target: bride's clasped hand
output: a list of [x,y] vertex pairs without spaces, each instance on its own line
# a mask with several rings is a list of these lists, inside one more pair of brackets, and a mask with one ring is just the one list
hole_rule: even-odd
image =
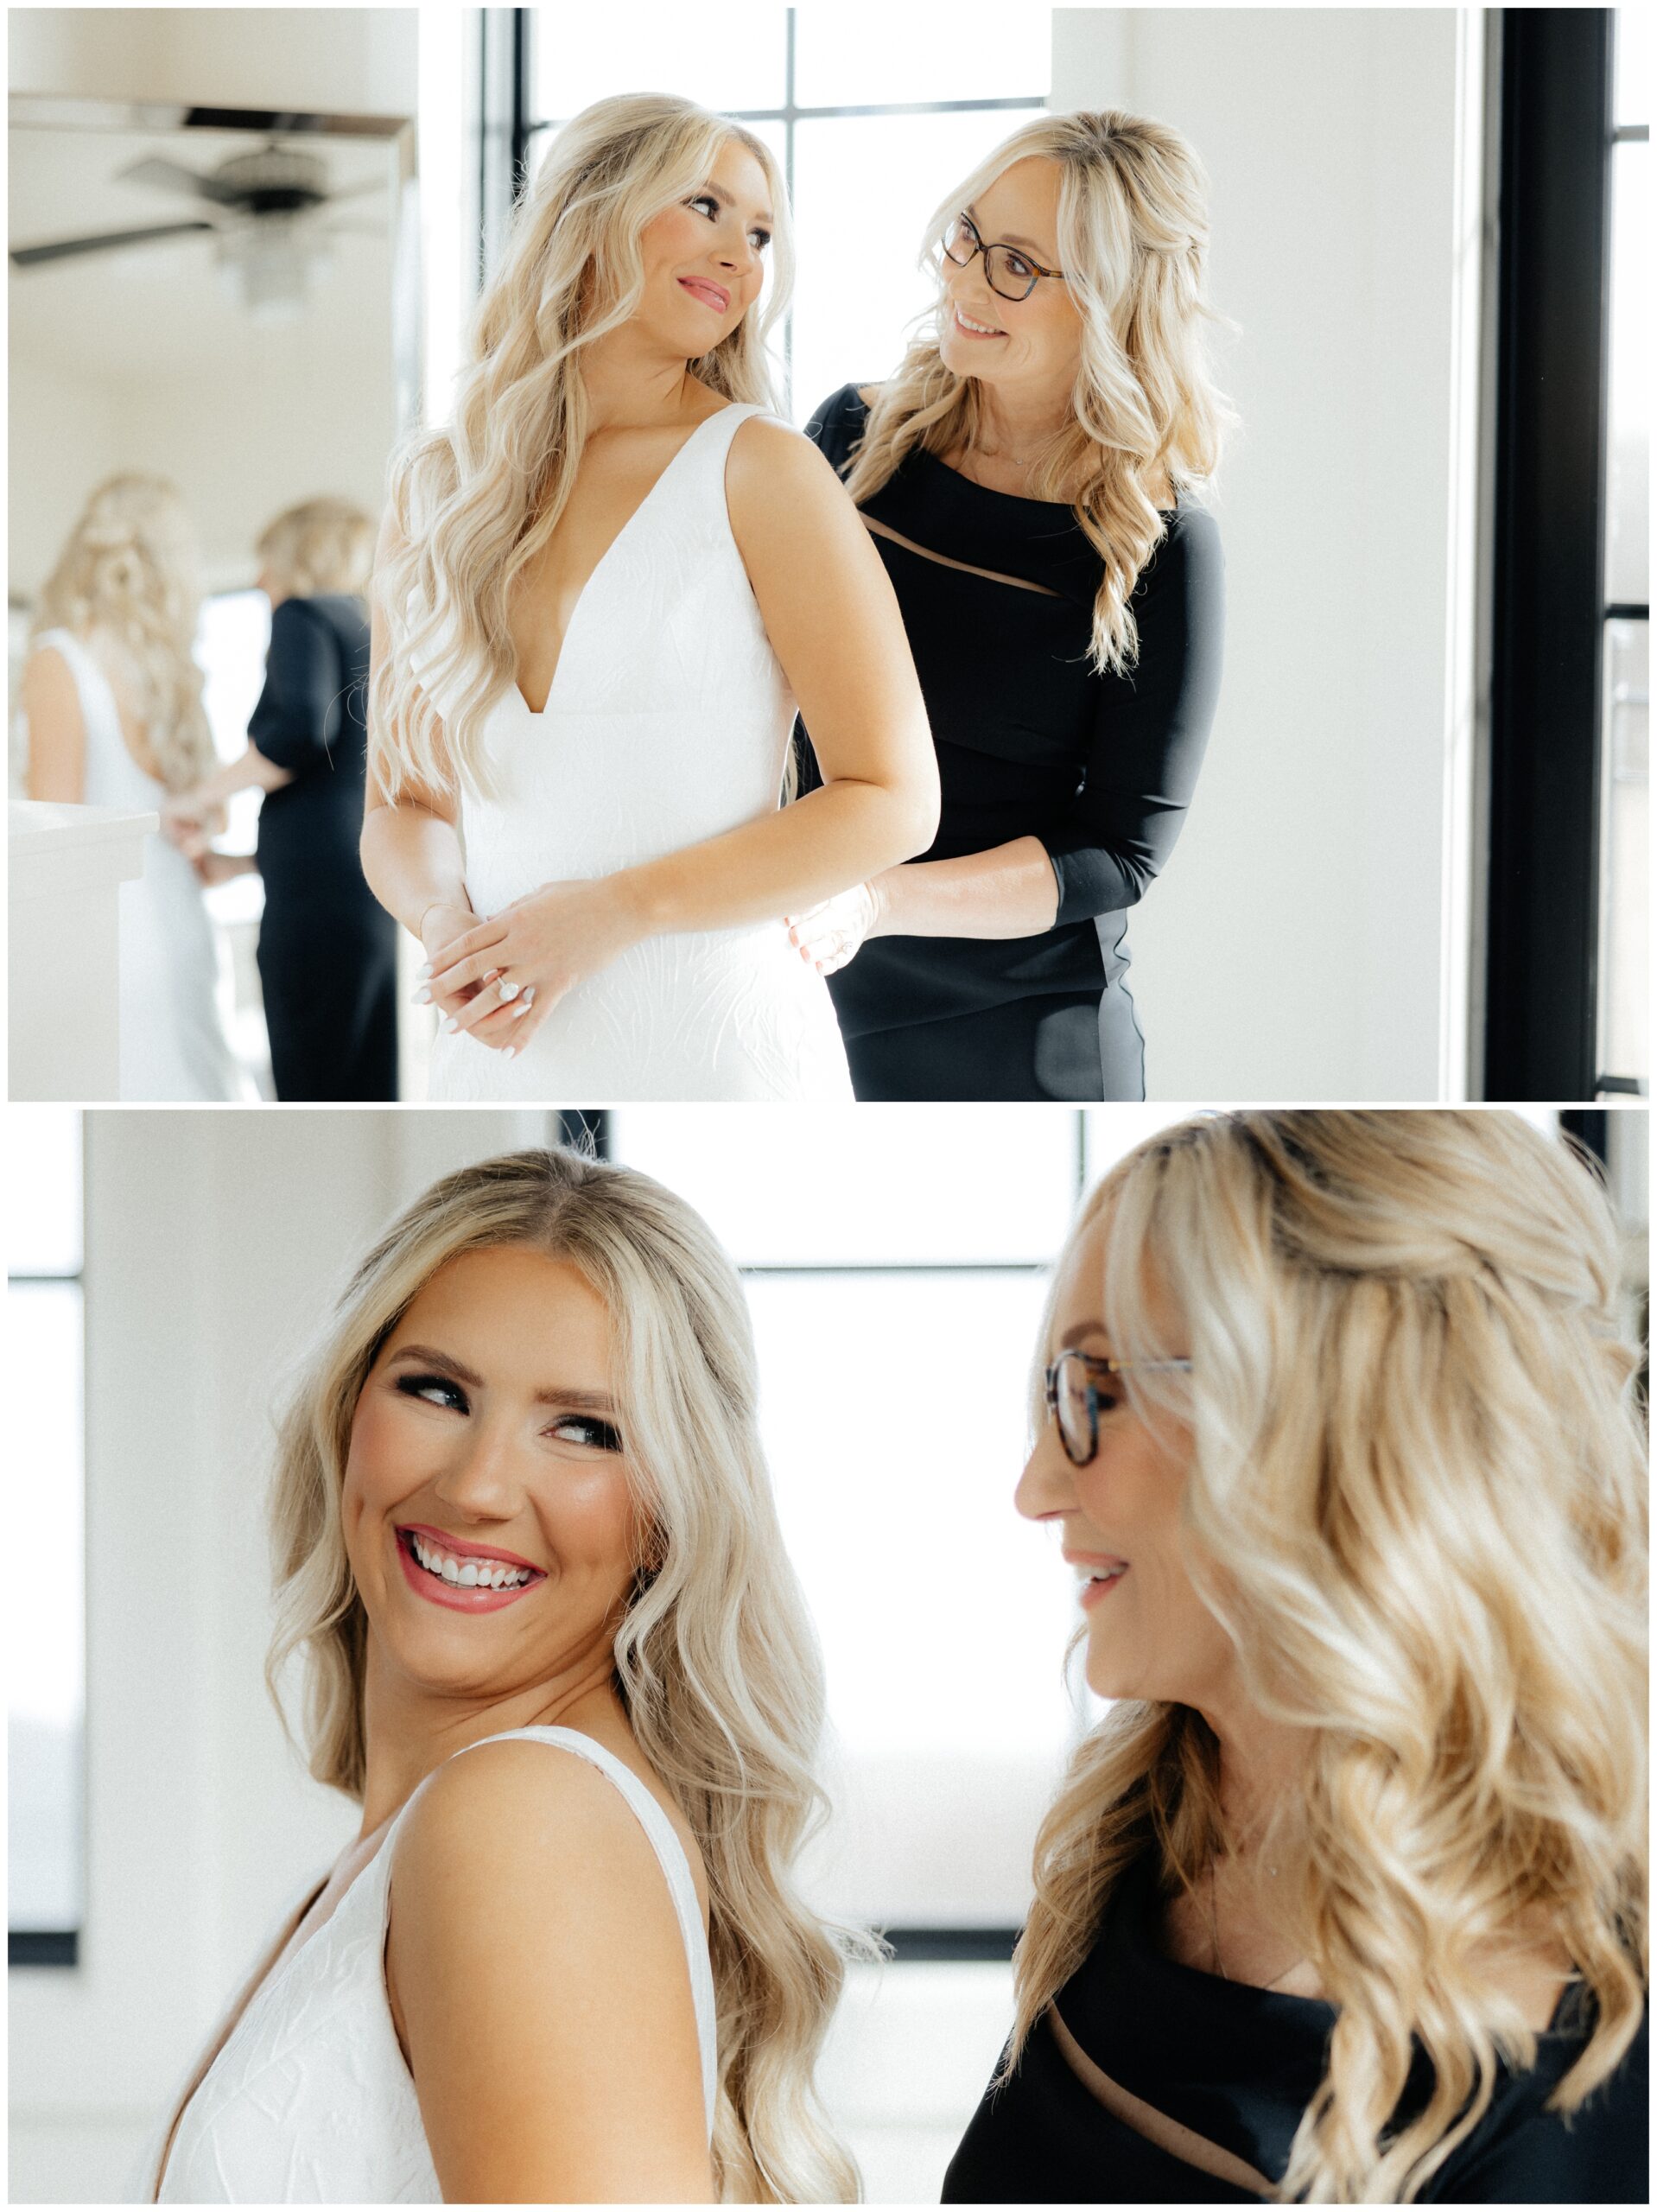
[[479,1044],[513,1058],[566,993],[652,932],[624,874],[595,880],[548,882],[483,920],[469,910],[443,904],[430,910],[422,933],[429,958],[416,1000],[434,1004],[446,1031],[467,1033]]

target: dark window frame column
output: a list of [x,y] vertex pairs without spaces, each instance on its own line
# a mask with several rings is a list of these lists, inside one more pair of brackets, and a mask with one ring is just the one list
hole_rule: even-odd
[[1597,1094],[1601,798],[1613,24],[1609,10],[1505,10],[1501,24],[1495,523],[1491,586],[1492,673],[1484,1092],[1490,1100],[1591,1100]]

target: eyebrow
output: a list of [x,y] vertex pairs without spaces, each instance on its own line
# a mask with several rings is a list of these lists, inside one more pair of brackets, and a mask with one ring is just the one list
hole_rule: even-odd
[[[738,204],[733,195],[710,180],[702,188],[708,194],[715,198],[721,206],[734,207]],[[769,210],[762,208],[756,211],[754,220],[770,225],[774,224],[774,218]]]
[[[1042,258],[1050,250],[1015,233],[1008,233],[1004,239],[989,242],[1005,244],[1022,248],[1038,259]],[[969,204],[964,212],[976,222],[973,207]]]
[[[484,1388],[483,1378],[454,1357],[435,1348],[410,1343],[397,1348],[388,1364],[413,1360],[444,1373],[475,1389]],[[617,1408],[610,1394],[569,1388],[540,1389],[534,1394],[534,1402],[613,1414]]]

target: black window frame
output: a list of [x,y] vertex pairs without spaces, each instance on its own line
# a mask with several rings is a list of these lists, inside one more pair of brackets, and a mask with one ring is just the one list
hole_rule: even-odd
[[1645,1095],[1644,1079],[1598,1065],[1605,633],[1609,620],[1648,620],[1648,606],[1607,603],[1605,567],[1609,413],[1611,152],[1617,137],[1644,137],[1644,129],[1616,130],[1614,104],[1615,14],[1611,10],[1506,9],[1500,16],[1495,399],[1493,452],[1494,531],[1490,577],[1490,770],[1482,1096],[1495,1101],[1589,1101],[1612,1094]]

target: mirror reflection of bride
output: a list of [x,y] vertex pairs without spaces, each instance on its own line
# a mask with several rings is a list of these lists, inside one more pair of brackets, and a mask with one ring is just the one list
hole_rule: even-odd
[[[20,698],[28,747],[27,792],[31,799],[156,812],[168,795],[196,784],[217,764],[202,701],[202,673],[191,655],[200,599],[194,532],[179,493],[163,478],[122,474],[96,488],[62,550],[35,608]],[[230,1100],[241,1092],[215,1002],[216,955],[198,876],[189,860],[157,833],[145,838],[143,875],[120,887],[120,1096],[147,1100]]]

